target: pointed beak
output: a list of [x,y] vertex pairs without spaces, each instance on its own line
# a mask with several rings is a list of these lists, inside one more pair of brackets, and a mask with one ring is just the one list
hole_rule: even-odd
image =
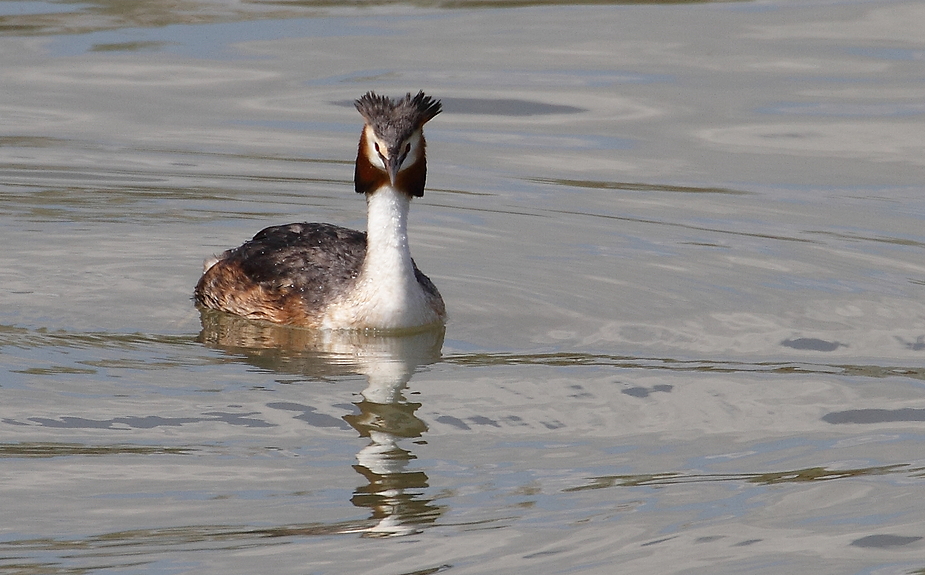
[[387,172],[390,180],[390,183],[394,188],[399,170],[404,160],[404,155],[400,154],[397,149],[389,158],[386,163]]

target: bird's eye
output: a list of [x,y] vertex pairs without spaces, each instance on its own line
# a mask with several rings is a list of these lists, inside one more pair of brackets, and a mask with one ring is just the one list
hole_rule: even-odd
[[379,144],[376,142],[374,142],[374,146],[375,150],[377,153],[381,154]]
[[409,143],[407,143],[405,148],[404,153],[407,154],[410,152],[411,148],[411,144]]

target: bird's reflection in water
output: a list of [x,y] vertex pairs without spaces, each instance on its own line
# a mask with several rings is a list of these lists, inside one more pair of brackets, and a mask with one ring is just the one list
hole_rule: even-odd
[[402,392],[418,367],[439,360],[444,334],[443,327],[408,335],[391,336],[352,331],[336,332],[307,330],[251,321],[224,313],[204,310],[201,314],[202,330],[198,341],[244,357],[253,365],[280,373],[301,374],[315,379],[354,374],[364,375],[369,383],[361,393],[363,400],[354,403],[359,413],[345,415],[343,419],[363,437],[369,438],[369,444],[359,451],[354,469],[369,482],[356,490],[351,500],[354,505],[370,509],[371,519],[360,529],[367,536],[389,536],[410,534],[435,521],[444,511],[425,497],[428,479],[424,471],[407,469],[414,455],[399,445],[400,441],[421,437],[428,426],[414,414],[421,404],[407,401]]

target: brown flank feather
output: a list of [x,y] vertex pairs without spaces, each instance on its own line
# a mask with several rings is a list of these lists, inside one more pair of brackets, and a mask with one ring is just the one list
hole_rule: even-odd
[[200,304],[208,308],[218,309],[252,319],[269,321],[280,324],[301,325],[307,327],[320,327],[317,323],[317,319],[308,316],[299,292],[279,288],[275,289],[254,282],[238,263],[226,259],[218,262],[205,272],[196,286],[195,293]]

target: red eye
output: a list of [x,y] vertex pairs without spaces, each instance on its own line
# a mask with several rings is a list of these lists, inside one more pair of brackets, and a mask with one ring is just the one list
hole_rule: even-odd
[[411,148],[411,144],[409,143],[407,143],[405,149],[405,154],[409,153]]
[[381,154],[379,144],[374,142],[374,147],[376,152]]

